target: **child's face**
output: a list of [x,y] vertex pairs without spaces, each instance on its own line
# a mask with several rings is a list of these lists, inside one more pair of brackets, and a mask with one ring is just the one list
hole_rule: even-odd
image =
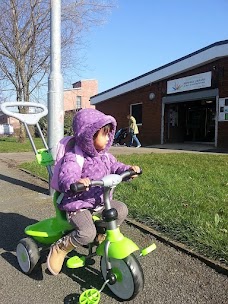
[[103,130],[104,129],[102,129],[98,131],[97,134],[94,139],[94,146],[97,151],[99,151],[104,150],[109,141],[109,133],[105,133]]

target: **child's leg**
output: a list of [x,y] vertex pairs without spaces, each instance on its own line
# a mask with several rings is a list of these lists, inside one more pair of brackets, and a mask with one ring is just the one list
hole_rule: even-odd
[[96,236],[96,229],[93,221],[92,216],[90,211],[85,209],[80,211],[75,214],[70,218],[70,222],[75,228],[75,229],[71,234],[72,243],[76,246],[79,244],[83,246],[93,242]]
[[71,217],[70,221],[72,225],[74,225],[76,230],[65,236],[51,246],[49,254],[47,260],[47,265],[49,270],[53,275],[57,275],[61,271],[64,260],[67,254],[79,245],[86,245],[94,240],[96,236],[96,229],[93,223],[91,212],[87,210],[82,211],[78,212]]
[[126,218],[128,214],[128,210],[127,206],[123,202],[112,200],[111,203],[111,207],[116,209],[118,213],[117,225],[121,225],[122,223]]

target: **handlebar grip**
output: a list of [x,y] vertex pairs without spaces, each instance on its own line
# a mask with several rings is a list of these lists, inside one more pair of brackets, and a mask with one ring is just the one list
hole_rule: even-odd
[[140,172],[138,173],[137,174],[134,170],[130,169],[122,173],[121,175],[123,179],[124,180],[130,178],[135,175],[139,175],[142,174],[142,170],[140,167]]
[[74,183],[70,185],[70,190],[74,193],[85,191],[87,187],[85,186],[83,185],[85,184],[79,183]]
[[140,175],[143,173],[142,168],[140,168],[140,172],[137,174]]
[[135,175],[141,175],[142,174],[142,170],[140,167],[140,172],[138,173],[137,174],[134,170],[130,169],[129,170],[130,176]]

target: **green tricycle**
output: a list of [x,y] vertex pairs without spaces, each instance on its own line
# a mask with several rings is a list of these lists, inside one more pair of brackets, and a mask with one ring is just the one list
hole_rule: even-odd
[[[106,176],[100,180],[92,181],[90,187],[99,186],[104,188],[104,204],[105,208],[102,214],[102,219],[95,216],[93,217],[95,225],[97,229],[97,234],[106,234],[105,239],[100,244],[96,241],[88,245],[88,254],[83,256],[75,256],[68,258],[66,265],[70,268],[77,268],[85,266],[88,260],[95,256],[100,256],[100,267],[104,282],[100,290],[94,288],[86,290],[80,295],[79,303],[90,304],[99,303],[101,290],[107,285],[114,295],[121,300],[131,300],[144,288],[144,276],[142,268],[134,252],[138,252],[137,256],[144,256],[156,249],[155,243],[141,250],[132,240],[124,236],[117,225],[116,220],[118,216],[117,210],[111,207],[110,194],[118,184],[125,180],[129,179],[136,174],[133,170],[128,170],[120,174],[111,174]],[[42,251],[67,234],[68,234],[74,229],[66,219],[66,213],[58,209],[58,201],[62,194],[56,191],[53,196],[53,202],[55,210],[55,216],[41,221],[26,227],[25,230],[26,237],[20,240],[16,249],[17,259],[21,269],[26,274],[30,274],[39,261]],[[38,122],[41,117],[47,115],[47,108],[43,105],[35,103],[17,102],[4,102],[1,107],[3,112],[18,119],[24,123],[29,138],[39,164],[46,166],[50,175],[52,174],[53,159],[47,145]],[[28,127],[29,124],[36,125],[45,147],[44,149],[37,150]],[[38,112],[23,114],[13,112],[8,109],[16,106],[39,108]],[[86,190],[84,185],[76,183],[71,185],[71,191],[76,193]]]

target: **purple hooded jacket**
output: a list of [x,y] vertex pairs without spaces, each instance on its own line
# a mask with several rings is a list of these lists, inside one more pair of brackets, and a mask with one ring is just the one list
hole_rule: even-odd
[[[76,157],[74,153],[74,148],[65,154],[62,164],[59,171],[59,188],[61,192],[65,193],[62,201],[59,206],[60,209],[69,212],[73,212],[83,208],[90,209],[94,209],[103,204],[103,189],[100,187],[93,187],[89,190],[75,195],[70,190],[70,185],[82,178],[88,177],[91,180],[98,180],[108,174],[115,173],[119,174],[131,167],[119,162],[116,159],[113,155],[107,152],[112,144],[114,138],[116,127],[116,122],[114,118],[99,111],[94,109],[82,109],[74,116],[73,123],[73,129],[76,143],[82,150],[84,157],[83,169],[76,161]],[[96,132],[104,126],[110,123],[114,126],[109,135],[109,141],[105,149],[99,152],[94,148],[93,137]]]

